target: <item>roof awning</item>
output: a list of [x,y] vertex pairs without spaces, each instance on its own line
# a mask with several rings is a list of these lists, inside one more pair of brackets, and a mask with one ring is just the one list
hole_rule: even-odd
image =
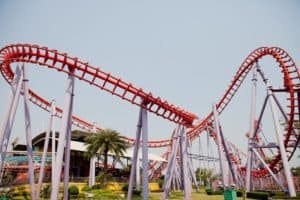
[[[71,141],[71,150],[78,151],[86,152],[86,145],[84,143],[76,141]],[[167,162],[165,159],[160,156],[150,153],[148,153],[148,159],[152,161]],[[133,156],[133,148],[129,149],[125,152],[123,157],[130,158],[134,157]],[[139,153],[139,159],[142,159],[142,154],[140,150]],[[111,153],[109,153],[109,155],[114,155]]]

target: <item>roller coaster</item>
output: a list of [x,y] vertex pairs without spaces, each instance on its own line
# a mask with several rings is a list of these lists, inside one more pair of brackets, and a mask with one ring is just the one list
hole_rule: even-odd
[[[137,166],[137,151],[141,144],[143,152],[143,200],[148,198],[148,178],[166,169],[164,198],[167,199],[171,184],[183,185],[185,199],[190,199],[191,183],[195,182],[193,170],[189,168],[190,159],[188,151],[191,143],[206,132],[215,140],[219,150],[219,156],[223,178],[223,186],[228,186],[230,182],[250,190],[251,177],[260,178],[270,176],[279,184],[282,190],[286,190],[290,196],[295,196],[295,189],[288,162],[293,156],[299,146],[300,136],[299,132],[300,116],[300,76],[299,69],[289,54],[284,50],[278,47],[261,47],[251,52],[241,64],[225,92],[217,103],[213,106],[212,111],[204,117],[199,117],[191,112],[185,110],[149,93],[102,70],[65,53],[61,53],[56,50],[36,45],[26,44],[14,44],[3,47],[0,51],[0,70],[4,79],[11,85],[12,93],[5,119],[2,125],[0,143],[1,153],[0,166],[2,170],[4,163],[4,159],[20,95],[24,95],[25,108],[27,147],[31,145],[28,138],[31,138],[30,127],[30,117],[28,107],[28,100],[44,110],[50,112],[52,117],[62,118],[63,124],[59,140],[57,154],[55,160],[55,168],[53,172],[56,176],[52,183],[51,200],[57,199],[63,158],[63,154],[69,155],[69,149],[71,124],[81,129],[92,132],[96,132],[102,129],[87,121],[72,114],[74,81],[76,79],[100,90],[105,91],[123,100],[140,107],[136,138],[121,136],[131,145],[135,147],[128,194],[130,200]],[[239,156],[243,153],[231,142],[224,138],[220,123],[218,118],[230,103],[239,90],[245,79],[252,71],[252,87],[251,114],[247,153],[244,153],[248,163],[241,163]],[[52,102],[44,98],[29,88],[27,80],[26,63],[34,64],[43,67],[68,75],[68,82],[66,96],[66,105],[62,108],[58,107]],[[148,112],[153,113],[158,116],[177,124],[171,138],[156,140],[148,140],[147,117]],[[275,129],[277,143],[272,146],[263,142],[259,137],[261,129],[261,122],[267,103],[270,103]],[[274,88],[270,83],[259,63],[260,59],[271,56],[277,64],[277,70],[282,78],[282,87]],[[256,104],[255,98],[257,78],[261,78],[266,90],[266,97],[259,115],[258,120],[255,112]],[[148,148],[161,148],[167,147],[167,152],[162,156],[167,159],[168,163],[160,163],[156,162],[148,166]],[[284,170],[287,187],[275,175]],[[28,155],[29,171],[32,167],[32,149],[28,148]],[[224,165],[228,166],[232,181],[226,180]],[[265,149],[277,149],[272,156],[267,158]],[[29,174],[29,183],[34,186],[33,170]],[[32,185],[31,199],[38,199],[38,198]],[[284,120],[284,129],[279,123],[279,114]],[[181,173],[176,174],[174,169],[182,167]],[[68,176],[64,176],[65,188],[67,188]],[[280,93],[284,98],[278,99],[276,93]],[[65,162],[68,163],[69,156],[65,156]],[[64,198],[67,199],[67,193],[65,189]],[[259,163],[261,167],[253,167]],[[12,68],[17,65],[16,71]]]

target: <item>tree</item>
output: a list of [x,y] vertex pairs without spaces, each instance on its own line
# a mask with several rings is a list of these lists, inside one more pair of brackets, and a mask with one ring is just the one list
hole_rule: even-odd
[[120,135],[117,131],[109,129],[104,129],[96,133],[86,137],[85,140],[85,145],[87,145],[87,153],[88,157],[91,157],[97,154],[104,155],[104,170],[106,173],[108,166],[107,168],[108,158],[108,152],[112,153],[117,157],[123,156],[125,151],[129,146],[124,139]]
[[202,168],[204,169],[197,168],[196,173],[196,178],[199,182],[200,180],[200,185],[202,182],[204,186],[208,186],[210,184],[210,180],[212,177],[212,170],[210,169]]

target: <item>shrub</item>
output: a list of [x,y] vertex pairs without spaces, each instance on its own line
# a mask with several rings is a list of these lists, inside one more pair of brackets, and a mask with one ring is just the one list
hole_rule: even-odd
[[164,180],[163,179],[159,179],[158,182],[160,188],[162,188],[164,183]]
[[210,188],[206,188],[205,190],[207,195],[212,195],[213,193],[212,189]]
[[96,184],[92,186],[93,191],[95,189],[103,189],[105,187],[101,184]]
[[86,185],[80,190],[85,191],[87,192],[92,190],[92,188],[87,185]]
[[263,200],[268,200],[269,194],[266,192],[248,192],[247,194],[247,198],[251,198]]
[[[132,194],[136,196],[140,196],[141,194],[141,190],[136,190],[138,189],[133,188]],[[128,192],[129,184],[128,183],[124,184],[124,186],[122,188],[122,192],[123,190],[126,194]]]
[[122,191],[127,192],[128,190],[129,184],[127,183],[123,185],[122,190]]
[[50,198],[51,192],[51,186],[49,185],[47,185],[43,187],[41,193],[41,197],[44,198]]
[[237,190],[237,197],[243,197],[243,194],[244,192],[240,190]]
[[77,186],[75,185],[71,185],[68,190],[69,191],[69,195],[74,196],[79,194],[79,190]]

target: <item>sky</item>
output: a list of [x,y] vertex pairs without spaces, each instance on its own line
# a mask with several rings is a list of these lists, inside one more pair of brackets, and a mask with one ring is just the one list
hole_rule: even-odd
[[[30,1],[0,0],[0,49],[8,44],[23,43],[36,44],[67,53],[89,63],[130,83],[189,111],[195,113],[201,120],[211,111],[213,103],[219,100],[242,62],[251,51],[262,46],[279,46],[286,50],[294,59],[296,63],[300,63],[300,2],[296,0],[282,1],[278,0],[228,1],[170,1],[100,1]],[[127,136],[134,138],[139,108],[96,88],[76,80],[73,114],[91,122],[95,122],[101,127],[114,129]],[[224,135],[246,152],[247,140],[244,135],[249,129],[251,82],[249,77],[229,106],[220,117]],[[63,106],[67,75],[36,65],[28,65],[30,87],[47,99],[55,99],[58,106]],[[176,125],[153,114],[149,114],[149,139],[168,139]],[[50,115],[31,104],[32,131],[34,136],[46,129]],[[20,141],[25,143],[23,102],[21,98],[11,138],[19,137]],[[278,67],[272,60],[268,58],[262,61],[268,75],[275,85],[280,85],[282,82]],[[10,88],[3,78],[0,78],[0,123],[2,123],[6,107]],[[266,128],[270,123],[270,116],[266,115]],[[268,131],[269,139],[274,140],[274,134]],[[259,99],[264,98],[264,89],[261,85],[262,91]],[[60,123],[57,119],[56,127],[59,131]],[[163,149],[153,149],[158,154]],[[293,163],[300,161],[294,158]]]

